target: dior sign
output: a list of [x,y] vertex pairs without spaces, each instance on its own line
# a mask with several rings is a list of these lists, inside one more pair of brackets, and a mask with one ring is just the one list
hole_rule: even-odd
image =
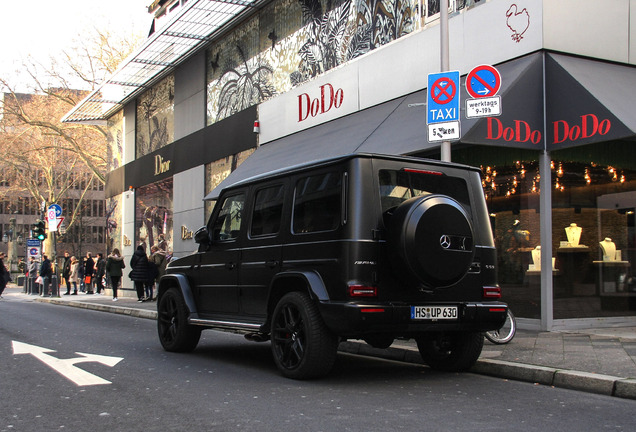
[[171,162],[170,160],[164,160],[162,156],[160,155],[156,155],[155,158],[155,170],[154,174],[155,176],[169,171]]
[[193,231],[189,229],[184,225],[182,225],[181,228],[181,239],[184,240],[192,239],[193,237]]
[[337,109],[342,105],[344,98],[344,92],[342,88],[335,89],[331,84],[328,83],[320,86],[320,93],[319,97],[312,98],[308,93],[303,93],[298,96],[298,121],[300,122],[305,120],[310,117],[314,117],[328,112],[333,108]]

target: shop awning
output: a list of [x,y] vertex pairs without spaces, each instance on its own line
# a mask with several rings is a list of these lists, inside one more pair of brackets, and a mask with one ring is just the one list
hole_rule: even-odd
[[548,150],[601,142],[624,139],[633,139],[636,135],[636,116],[634,112],[634,101],[636,101],[636,67],[615,64],[552,53],[547,53],[546,58],[546,74],[547,78],[546,93]]
[[[534,149],[541,150],[545,148],[552,150],[600,142],[634,138],[636,134],[636,117],[633,113],[632,103],[636,98],[636,68],[627,66],[553,53],[540,52],[496,66],[502,77],[502,86],[500,93],[503,113],[497,117],[474,119],[462,119],[462,143]],[[461,96],[463,102],[468,95],[463,87]],[[545,104],[544,99],[544,56],[545,60]],[[545,109],[545,127],[544,122],[544,105]]]

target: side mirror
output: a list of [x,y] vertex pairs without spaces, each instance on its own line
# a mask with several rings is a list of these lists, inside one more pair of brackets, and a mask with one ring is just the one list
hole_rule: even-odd
[[210,243],[209,231],[208,231],[207,227],[202,227],[196,231],[194,235],[194,239],[195,243],[203,245],[206,245]]

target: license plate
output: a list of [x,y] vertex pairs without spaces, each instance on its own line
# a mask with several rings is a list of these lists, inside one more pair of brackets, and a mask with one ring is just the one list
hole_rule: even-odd
[[411,319],[416,320],[454,320],[458,319],[458,308],[455,306],[411,306]]

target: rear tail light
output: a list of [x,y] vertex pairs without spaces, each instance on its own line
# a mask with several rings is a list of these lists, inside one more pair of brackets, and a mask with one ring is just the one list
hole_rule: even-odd
[[377,297],[377,288],[369,286],[361,285],[349,285],[349,297]]
[[501,288],[498,286],[486,286],[488,287],[483,287],[483,297],[486,299],[500,299],[501,297]]

